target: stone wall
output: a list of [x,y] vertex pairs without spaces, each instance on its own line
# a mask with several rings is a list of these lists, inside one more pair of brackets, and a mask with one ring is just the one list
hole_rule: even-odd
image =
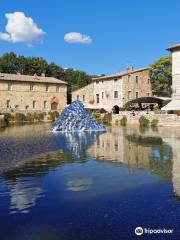
[[129,74],[125,76],[124,75],[123,82],[123,104],[124,104],[130,100],[135,99],[141,97],[148,96],[152,96],[151,85],[149,77],[149,69],[146,69],[146,70],[134,72],[133,73],[129,72]]
[[120,121],[124,116],[127,117],[127,124],[133,124],[138,125],[139,123],[139,119],[142,115],[151,121],[155,119],[158,120],[158,125],[161,126],[179,126],[180,128],[180,116],[178,116],[175,114],[155,114],[153,113],[147,114],[143,112],[140,112],[134,116],[133,117],[132,112],[124,111],[117,114],[113,114],[112,117],[112,122],[114,125],[117,120]]
[[[66,106],[67,102],[67,89],[66,85],[57,84],[53,84],[49,83],[48,85],[48,89],[47,91],[46,86],[48,84],[40,83],[33,83],[33,90],[30,90],[30,87],[31,83],[25,82],[14,82],[12,83],[12,87],[9,91],[8,88],[8,82],[6,81],[0,81],[0,92],[1,96],[0,101],[0,111],[2,112],[19,111],[17,112],[24,111],[43,111],[45,112],[53,110],[61,111]],[[55,106],[57,103],[57,107],[54,106],[54,109],[52,109],[53,105],[54,102]],[[33,105],[33,101],[34,103],[34,108]]]
[[79,100],[84,103],[86,104],[90,104],[92,103],[93,105],[94,101],[94,83],[90,83],[92,84],[89,84],[86,86],[77,90],[72,93],[72,101]]
[[127,101],[137,98],[137,97],[150,96],[152,95],[150,82],[149,77],[149,69],[142,69],[136,70],[132,69],[122,73],[116,75],[110,76],[106,76],[94,79],[92,83],[72,93],[72,97],[73,101],[78,99],[87,105],[88,103],[91,108],[95,107],[103,108],[109,112],[111,112],[113,107],[116,106],[122,108]]

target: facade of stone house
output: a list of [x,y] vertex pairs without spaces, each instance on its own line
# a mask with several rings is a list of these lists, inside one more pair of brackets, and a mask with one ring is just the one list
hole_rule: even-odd
[[32,111],[46,112],[51,111],[61,111],[66,106],[67,102],[67,83],[61,80],[55,78],[49,77],[45,77],[45,75],[39,76],[35,75],[33,76],[17,74],[8,74],[0,73],[0,112],[21,111],[31,112]]
[[180,44],[176,44],[171,46],[170,47],[166,49],[171,52],[172,56],[172,97],[171,95],[172,99],[171,102],[170,102],[161,109],[163,110],[173,112],[177,114],[178,115],[180,115]]
[[149,77],[149,68],[144,68],[138,69],[128,68],[126,71],[111,75],[108,76],[104,76],[92,79],[92,83],[72,93],[72,99],[73,101],[78,99],[84,103],[87,108],[96,109],[100,109],[102,108],[109,112],[112,111],[113,107],[122,108],[126,102],[136,98],[148,96],[152,96],[151,83]]

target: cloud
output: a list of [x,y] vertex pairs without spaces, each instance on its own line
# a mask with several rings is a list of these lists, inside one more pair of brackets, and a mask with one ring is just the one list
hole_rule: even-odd
[[89,44],[93,41],[92,40],[90,36],[82,34],[83,33],[73,32],[69,32],[71,33],[66,33],[64,36],[64,40],[69,43],[76,43]]
[[6,32],[0,32],[0,40],[9,41],[9,42],[18,43],[24,43],[28,45],[28,46],[32,46],[35,43],[41,41],[41,40],[45,33],[42,29],[38,28],[37,24],[34,22],[32,18],[28,17],[27,18],[23,12],[15,12],[13,13],[9,13],[5,14],[5,16],[7,19],[7,24],[5,28]]

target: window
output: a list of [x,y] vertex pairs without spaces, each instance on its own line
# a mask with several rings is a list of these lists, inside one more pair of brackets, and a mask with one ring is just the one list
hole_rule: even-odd
[[100,81],[103,83],[104,81],[105,80]]
[[131,91],[128,91],[128,100],[131,99]]
[[119,145],[118,146],[118,141],[116,139],[114,145],[115,151],[118,151]]
[[102,99],[104,99],[104,93],[103,91],[101,97],[102,95]]
[[10,109],[10,100],[7,100],[6,104],[8,109],[9,107]]
[[83,95],[83,103],[85,100],[85,95]]
[[30,86],[30,91],[34,91],[34,85],[32,83]]
[[56,88],[56,92],[60,92],[60,87],[58,85]]
[[138,76],[136,76],[136,84],[138,84]]
[[147,93],[147,96],[150,96],[150,93]]
[[12,83],[10,81],[8,84],[8,91],[12,91]]
[[148,84],[150,84],[150,79],[148,79]]
[[96,102],[99,103],[99,94],[96,94]]
[[128,75],[128,84],[130,81],[130,77],[132,76]]
[[50,91],[49,90],[49,85],[46,85],[46,92]]
[[36,107],[36,101],[33,101],[33,109],[37,108]]
[[96,84],[100,83],[98,82],[100,81],[96,81]]
[[47,101],[44,101],[44,107],[46,110],[47,106]]
[[138,98],[138,92],[136,92],[136,98]]
[[118,91],[114,91],[114,98],[118,98]]
[[114,82],[117,82],[118,79],[114,79]]
[[79,95],[77,95],[77,100],[79,100]]

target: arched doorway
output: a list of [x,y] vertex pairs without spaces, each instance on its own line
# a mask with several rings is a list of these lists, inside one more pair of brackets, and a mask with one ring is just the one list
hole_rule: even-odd
[[115,105],[112,110],[113,114],[119,114],[120,109],[119,106]]
[[51,103],[51,110],[57,110],[58,108],[58,103],[54,101],[54,102]]

